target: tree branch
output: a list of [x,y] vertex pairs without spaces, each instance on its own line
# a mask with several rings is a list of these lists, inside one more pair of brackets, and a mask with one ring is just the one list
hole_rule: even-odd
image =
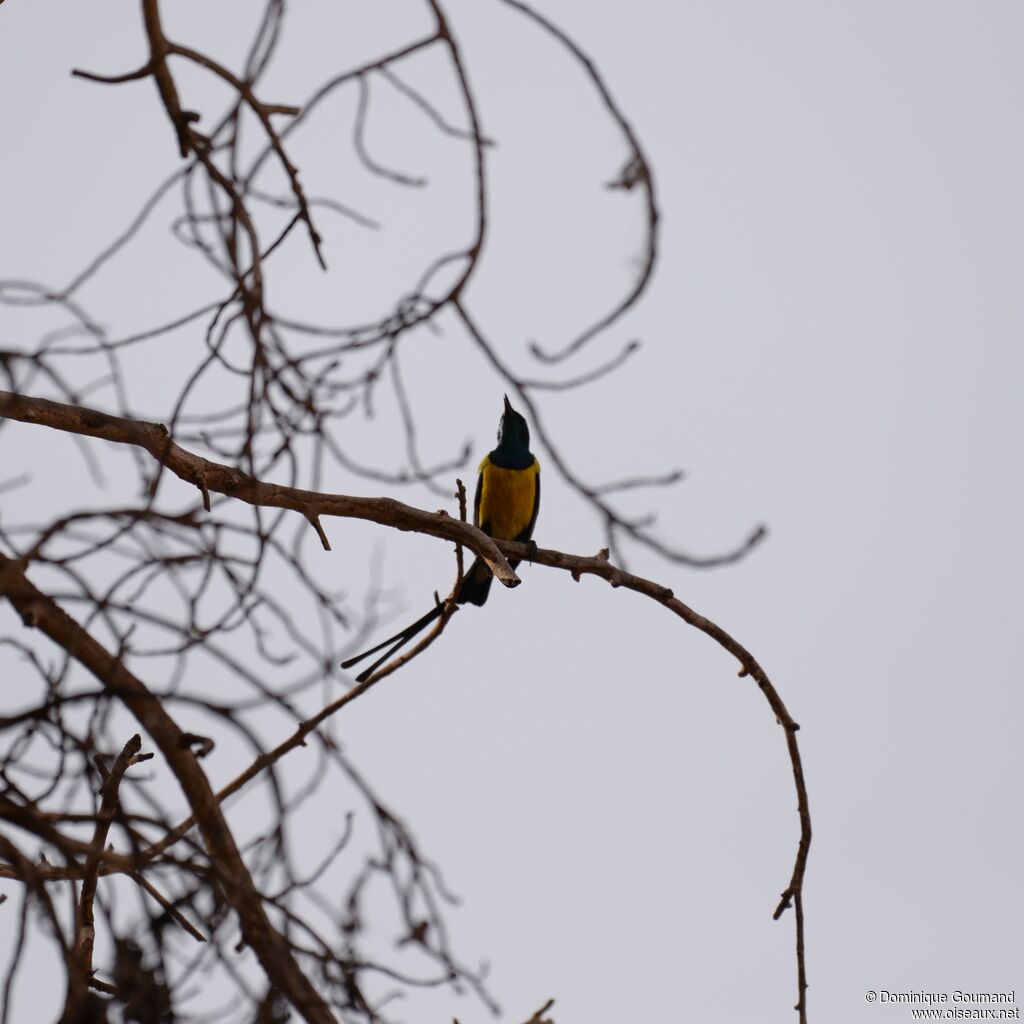
[[86,981],[92,975],[92,958],[95,936],[93,905],[95,897],[101,856],[106,844],[107,836],[117,808],[120,782],[129,766],[152,757],[152,754],[140,755],[141,737],[136,733],[127,742],[104,779],[101,802],[90,851],[85,866],[76,922],[76,943],[79,959]]
[[88,408],[0,391],[0,417],[36,424],[76,434],[141,447],[181,479],[209,492],[216,492],[256,506],[295,510],[311,520],[324,516],[361,519],[407,531],[423,533],[465,545],[485,560],[500,582],[509,588],[521,582],[491,538],[469,523],[458,520],[444,512],[430,513],[389,498],[368,498],[311,491],[293,487],[264,483],[237,469],[202,458],[175,444],[162,424],[114,416]]
[[[486,559],[502,582],[511,586],[519,582],[506,561],[511,556],[570,572],[577,581],[583,575],[597,575],[615,587],[624,587],[654,600],[708,636],[741,662],[741,675],[753,678],[784,730],[798,798],[800,840],[792,874],[775,911],[776,919],[793,903],[797,918],[798,976],[800,1021],[806,1020],[802,887],[811,838],[809,806],[796,732],[800,729],[757,659],[723,629],[676,598],[671,589],[618,568],[609,560],[607,550],[589,558],[547,549],[530,550],[526,544],[491,539],[474,527],[442,512],[432,514],[387,498],[364,498],[315,492],[265,483],[232,468],[202,458],[174,444],[163,425],[113,416],[94,410],[0,391],[0,416],[111,441],[139,446],[184,480],[255,505],[293,509],[311,519],[323,515],[364,519],[402,530],[409,530],[464,544]],[[313,728],[404,662],[404,658],[342,696],[311,719],[301,723],[292,736],[275,750],[261,756],[214,799],[214,804],[234,792],[303,740]],[[189,819],[148,851],[153,856],[185,834],[194,822]],[[408,654],[413,657],[434,638],[438,629]],[[197,809],[195,820],[203,825]],[[442,629],[447,615],[438,624]]]
[[207,778],[179,728],[155,695],[115,657],[54,602],[33,585],[16,562],[0,553],[0,592],[17,610],[26,626],[37,628],[93,674],[115,696],[119,698],[145,728],[175,774],[194,812],[214,871],[227,902],[238,915],[244,941],[253,949],[269,979],[288,999],[309,1024],[335,1024],[335,1018],[320,995],[300,969],[286,940],[272,925]]

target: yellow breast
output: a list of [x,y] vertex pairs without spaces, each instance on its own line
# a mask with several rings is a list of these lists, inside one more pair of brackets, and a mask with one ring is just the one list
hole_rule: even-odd
[[480,499],[476,525],[492,536],[501,539],[511,540],[520,535],[529,525],[533,515],[537,491],[539,465],[535,458],[532,465],[525,469],[508,469],[496,466],[486,456],[480,466]]

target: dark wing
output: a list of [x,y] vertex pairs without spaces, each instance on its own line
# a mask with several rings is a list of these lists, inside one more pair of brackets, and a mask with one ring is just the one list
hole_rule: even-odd
[[481,465],[478,474],[474,498],[473,513],[473,524],[479,528],[483,529],[479,517],[483,484],[483,471],[488,461],[486,458]]
[[532,536],[538,516],[540,500],[540,474],[539,467],[534,477],[535,483],[535,488],[533,508],[529,522],[525,529],[519,533],[515,539],[520,542],[524,542],[530,540]]

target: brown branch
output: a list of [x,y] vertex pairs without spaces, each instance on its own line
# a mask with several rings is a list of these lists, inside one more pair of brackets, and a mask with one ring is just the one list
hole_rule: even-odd
[[[297,115],[278,133],[282,140],[298,127],[323,100],[344,83],[357,79],[370,71],[382,69],[393,63],[419,52],[439,41],[442,37],[436,32],[430,36],[415,41],[393,52],[335,76],[319,87],[301,106]],[[251,193],[250,183],[273,150],[269,143],[253,161],[243,182],[247,191]]]
[[[0,818],[15,824],[37,835],[64,853],[73,852],[88,856],[92,849],[91,845],[75,838],[67,836],[52,828],[47,828],[31,808],[16,804],[0,794]],[[134,857],[107,849],[100,851],[98,873],[101,877],[113,874],[135,875],[140,861]],[[70,861],[65,865],[43,864],[35,866],[38,877],[47,882],[81,880],[85,877],[86,864]],[[0,864],[0,878],[24,882],[26,880],[16,867],[6,864]],[[141,881],[143,888],[149,890],[147,884]]]
[[153,74],[153,67],[151,62],[147,62],[144,66],[134,71],[117,75],[103,75],[86,71],[81,69],[73,69],[71,73],[73,77],[79,77],[89,81],[104,84],[121,84],[142,79]]
[[499,545],[507,556],[531,559],[535,563],[569,571],[577,582],[584,575],[595,575],[607,581],[612,587],[629,589],[652,599],[709,637],[738,660],[741,667],[739,676],[749,676],[755,681],[784,731],[793,774],[798,804],[800,838],[791,877],[773,914],[776,921],[792,903],[795,907],[798,978],[798,1009],[801,1024],[806,1024],[806,973],[803,906],[803,885],[812,834],[808,797],[797,736],[799,725],[792,717],[766,672],[749,651],[716,623],[698,613],[676,597],[671,589],[623,570],[609,562],[606,550],[593,557],[576,556],[549,549],[531,550],[528,544],[500,541]]
[[132,879],[138,884],[189,934],[199,942],[207,942],[206,937],[151,883],[140,872],[134,871],[131,874]]
[[128,767],[153,755],[138,755],[141,747],[141,736],[135,733],[127,742],[104,779],[101,791],[101,802],[90,850],[84,869],[83,883],[77,910],[76,927],[76,943],[81,969],[86,980],[91,976],[95,931],[93,908],[97,885],[101,855],[105,847],[108,833],[117,809],[119,785]]
[[542,1016],[549,1011],[554,1004],[555,999],[549,999],[543,1006],[532,1015],[530,1019],[525,1022],[525,1024],[554,1024],[553,1019],[546,1019]]
[[459,44],[454,35],[438,0],[427,0],[437,20],[437,33],[448,48],[469,119],[474,153],[474,174],[476,193],[476,237],[466,251],[467,265],[448,293],[448,299],[456,299],[462,294],[480,259],[487,228],[487,181],[485,167],[485,141],[477,108],[462,58]]
[[428,184],[428,179],[420,176],[414,177],[385,167],[371,156],[366,147],[365,138],[365,128],[369,107],[370,87],[366,76],[359,76],[358,81],[358,100],[352,138],[354,150],[367,170],[378,176],[407,187],[422,187]]
[[[354,780],[386,826],[380,863],[369,863],[351,891],[349,910],[353,935],[360,929],[358,899],[366,878],[378,871],[392,873],[409,933],[425,949],[429,917],[430,936],[443,936],[435,954],[455,986],[461,978],[478,983],[448,956],[442,925],[419,870],[424,867],[409,838],[342,759],[325,720],[433,643],[455,608],[449,597],[433,630],[415,647],[305,721],[292,697],[320,683],[335,660],[333,624],[348,628],[335,595],[314,586],[298,541],[286,557],[313,598],[325,624],[323,640],[310,641],[303,617],[286,599],[255,584],[266,558],[282,554],[274,532],[292,518],[282,513],[261,515],[261,507],[296,511],[307,519],[324,549],[330,549],[321,515],[349,516],[436,536],[456,544],[457,582],[462,578],[462,543],[487,559],[506,586],[517,583],[500,548],[465,524],[465,493],[460,483],[461,524],[390,500],[360,499],[262,483],[273,477],[288,482],[321,487],[323,455],[333,456],[341,466],[382,483],[410,479],[405,471],[387,473],[359,464],[334,436],[332,425],[363,401],[370,408],[375,384],[390,360],[414,477],[433,483],[434,478],[463,464],[455,462],[425,470],[418,460],[410,405],[403,394],[396,368],[399,339],[419,323],[438,330],[435,320],[450,305],[462,316],[465,287],[482,254],[487,221],[484,137],[458,43],[458,19],[442,10],[446,0],[425,0],[436,17],[436,30],[426,37],[336,77],[318,89],[300,109],[258,100],[261,76],[274,52],[284,13],[284,0],[270,0],[244,63],[237,72],[166,37],[160,22],[159,0],[141,0],[149,51],[139,71],[107,76],[81,71],[78,77],[113,84],[152,77],[183,154],[179,170],[156,190],[130,225],[60,292],[19,283],[0,284],[0,303],[21,301],[19,288],[34,305],[52,303],[70,314],[72,325],[45,336],[35,353],[0,352],[0,367],[12,392],[29,392],[40,375],[57,385],[54,394],[72,405],[0,394],[0,415],[70,431],[88,459],[96,448],[76,435],[90,436],[135,447],[134,462],[148,496],[145,507],[109,515],[112,528],[90,538],[91,527],[72,525],[72,516],[51,527],[25,552],[15,539],[24,528],[4,532],[5,550],[17,549],[18,560],[0,565],[0,575],[16,587],[32,587],[23,576],[38,559],[73,582],[73,593],[50,591],[65,608],[67,600],[84,601],[83,627],[102,622],[115,636],[116,650],[103,656],[94,650],[92,671],[103,672],[104,687],[84,695],[64,692],[69,659],[60,659],[59,667],[35,662],[36,644],[8,640],[15,648],[22,648],[36,664],[45,697],[38,707],[18,714],[26,737],[53,730],[62,758],[51,782],[55,787],[72,771],[73,752],[82,753],[110,745],[110,719],[105,713],[93,715],[81,736],[75,718],[63,718],[66,707],[81,698],[103,709],[114,694],[145,709],[147,699],[173,710],[173,701],[190,701],[221,717],[251,743],[256,762],[212,799],[222,809],[223,801],[259,775],[270,783],[276,816],[246,855],[253,874],[237,884],[258,892],[274,870],[284,870],[286,889],[302,887],[289,863],[289,848],[296,839],[289,815],[318,783],[305,787],[297,797],[283,794],[275,765],[312,735],[326,764],[329,758]],[[435,258],[409,295],[398,296],[392,311],[367,324],[334,327],[303,323],[270,311],[264,301],[265,260],[305,221],[319,258],[319,240],[313,229],[309,209],[322,202],[351,217],[353,212],[334,200],[307,199],[283,144],[312,109],[346,81],[369,82],[374,70],[420,108],[444,133],[471,140],[468,154],[476,162],[467,181],[467,198],[476,200],[475,223],[460,251]],[[178,181],[185,212],[171,230],[234,284],[224,300],[129,336],[108,340],[99,320],[69,299],[81,283],[123,250],[164,195]],[[224,825],[208,806],[210,795],[179,763],[196,816],[146,850],[149,837],[131,830],[132,857],[103,849],[105,842],[65,838],[53,823],[86,822],[99,833],[98,815],[49,814],[30,801],[10,800],[12,823],[26,827],[62,854],[66,863],[25,868],[21,861],[0,864],[0,876],[20,878],[26,891],[47,889],[40,882],[84,878],[94,894],[99,874],[125,873],[146,890],[187,931],[191,926],[169,901],[142,876],[144,871],[160,866],[196,876],[175,902],[211,896],[217,915],[226,904],[215,872],[209,872],[203,859],[155,858],[196,825],[213,858],[208,832]],[[106,406],[130,416],[132,399],[116,355],[121,349],[159,337],[212,313],[205,336],[209,357],[199,363],[172,408],[169,428],[79,408],[91,386],[66,377],[57,357],[100,353],[109,363],[115,397]],[[583,64],[627,142],[622,173],[607,187],[631,192],[647,205],[646,263],[630,275],[632,292],[568,347],[549,356],[537,349],[537,356],[552,363],[580,349],[592,336],[624,313],[646,287],[655,256],[657,218],[650,172],[634,137],[593,63],[560,31],[524,3],[509,4],[538,23]],[[116,674],[126,653],[140,654],[149,641],[145,627],[131,639],[136,624],[146,623],[173,636],[155,652],[174,661],[175,680],[187,678],[191,653],[218,658],[257,692],[247,701],[194,697],[173,687],[158,695],[121,692]],[[347,1016],[350,1009],[361,1019],[379,1019],[372,1006],[362,997],[358,972],[374,968],[355,953],[355,940],[346,936],[344,955],[332,957],[324,941],[314,977],[326,1002]],[[440,43],[449,73],[465,105],[461,121],[465,129],[448,123],[430,98],[407,85],[390,70],[399,61]],[[252,629],[257,655],[275,668],[287,664],[294,655],[267,641],[259,619],[272,614],[302,655],[311,657],[310,669],[284,681],[279,673],[265,678],[218,648],[220,637],[238,622]],[[638,521],[621,516],[601,496],[648,482],[644,477],[590,488],[568,471],[562,460],[553,458],[570,483],[607,519],[609,545],[614,555],[616,532],[645,543],[656,552],[689,564],[719,564],[724,559],[696,560],[659,544]],[[184,60],[204,67],[235,91],[229,110],[211,127],[181,105],[189,101],[184,87],[179,99],[174,60]],[[265,746],[238,718],[253,703],[273,703],[290,717],[284,729],[295,734],[265,754]],[[252,504],[254,526],[241,530],[255,541],[255,553],[250,560],[230,554],[221,534],[239,528],[220,519],[210,495],[222,509],[232,507],[221,495]],[[163,466],[197,488],[207,515],[195,510],[179,517],[159,516],[152,508],[162,483],[180,495],[181,489],[164,479]],[[197,413],[193,404],[199,382],[210,384],[209,368],[240,375],[241,406],[229,395],[209,414]],[[632,342],[600,367],[564,380],[518,379],[518,391],[562,390],[584,385],[616,369],[635,349]],[[105,551],[121,556],[124,538],[139,545],[123,574],[100,585],[103,573],[77,568],[89,556]],[[298,211],[270,245],[259,243],[255,202],[267,201]],[[152,581],[163,579],[180,587],[183,621],[155,613],[143,602]],[[776,914],[792,903],[797,923],[801,1008],[806,984],[803,967],[803,869],[795,871]],[[277,199],[251,187],[264,161],[280,159],[292,187]],[[77,965],[76,942],[63,942],[72,982],[81,987],[82,981],[115,996],[122,982],[115,986],[90,978]],[[252,108],[261,127],[260,153],[253,161],[241,146],[246,108]],[[234,607],[216,610],[199,622],[208,594],[226,580]],[[233,339],[236,322],[246,322],[252,339],[251,364],[238,362]],[[196,961],[223,954],[224,931],[210,917],[209,945],[197,952]],[[355,377],[346,353],[379,345],[384,349],[365,372],[357,368]],[[284,915],[290,936],[293,922],[310,931],[276,896],[262,895],[263,905]],[[30,772],[33,766],[18,757],[26,741],[16,737],[2,766]],[[291,333],[333,339],[321,348],[291,346]],[[273,993],[280,987],[269,970],[269,995],[258,1016],[277,1016]],[[155,802],[156,815],[147,824],[159,824],[161,836],[173,819]],[[314,467],[305,475],[306,436],[315,437]],[[397,857],[404,857],[413,866],[413,880],[400,881]],[[201,450],[224,466],[186,451],[171,440],[203,446]],[[796,773],[795,723],[780,721],[786,729]],[[195,760],[195,736],[179,736],[179,744]],[[548,1024],[546,1003],[527,1024]],[[60,339],[89,335],[92,343],[64,345]],[[187,979],[194,967],[175,968],[176,985]],[[551,446],[553,437],[538,423],[536,437]],[[186,574],[202,566],[201,580],[186,585]],[[117,815],[127,831],[141,816]],[[426,900],[428,918],[421,917],[413,896]],[[809,843],[809,817],[803,830],[806,800],[801,805],[802,834]],[[293,942],[291,956],[315,956]],[[359,131],[366,116],[365,94],[357,117]],[[43,555],[49,537],[59,537],[71,543],[53,543]],[[572,572],[572,555],[559,568]],[[510,380],[509,372],[491,358],[500,373]],[[196,805],[196,787],[208,805]],[[144,449],[158,464],[153,473]],[[445,283],[433,284],[442,269]],[[274,115],[291,114],[283,124]]]
[[[755,681],[784,731],[797,794],[800,837],[791,878],[773,915],[776,920],[792,904],[795,910],[799,1000],[797,1006],[802,1024],[806,1023],[806,967],[803,906],[803,885],[812,834],[808,797],[797,736],[799,728],[764,669],[748,650],[717,624],[695,611],[675,596],[671,589],[621,569],[610,562],[605,551],[589,558],[549,549],[530,550],[529,545],[508,541],[497,541],[506,556],[530,559],[535,563],[569,572],[577,581],[584,575],[595,575],[605,580],[613,587],[631,590],[657,602],[691,626],[708,636],[740,662],[740,675],[750,677]],[[290,750],[302,744],[317,725],[365,692],[384,676],[390,674],[428,645],[440,631],[447,616],[443,614],[436,628],[415,648],[337,699],[312,718],[302,723],[294,734],[272,751],[256,759],[249,768],[218,793],[219,801],[233,794]],[[156,856],[182,837],[195,822],[190,818],[145,852],[145,857]]]
[[[448,123],[435,106],[428,101],[419,91],[411,87],[385,65],[377,69],[379,74],[397,91],[404,95],[426,115],[442,133],[459,139],[472,140],[472,133],[458,128]],[[482,138],[481,143],[486,146],[492,146],[496,144],[494,140],[489,138]]]
[[[332,515],[361,518],[404,530],[412,530],[464,544],[487,559],[503,582],[501,566],[509,573],[506,555],[532,558],[535,562],[571,572],[576,579],[585,574],[597,575],[617,587],[624,587],[653,598],[695,628],[701,630],[740,661],[744,674],[754,678],[784,730],[797,789],[801,837],[792,877],[779,902],[776,918],[800,895],[811,837],[809,806],[794,721],[768,677],[750,653],[722,629],[675,598],[671,590],[616,567],[604,556],[589,558],[543,549],[532,555],[526,545],[493,540],[474,528],[442,513],[429,514],[386,498],[364,498],[325,494],[263,483],[236,470],[197,457],[172,442],[161,425],[111,416],[92,410],[0,392],[0,414],[14,419],[142,447],[185,481],[203,477],[211,490],[227,494],[251,504],[294,509],[307,516]],[[450,611],[439,620],[438,627],[410,652],[351,690],[310,719],[300,724],[293,736],[257,761],[216,797],[220,801],[235,792],[288,751],[301,744],[317,725],[424,649],[439,633]],[[151,856],[165,849],[195,824],[190,819],[146,853]],[[799,938],[800,969],[803,976],[803,934]],[[802,922],[802,900],[796,909]]]
[[184,738],[182,731],[146,686],[50,598],[33,585],[16,562],[0,554],[0,593],[11,602],[27,626],[37,628],[87,669],[136,716],[160,750],[192,806],[212,866],[226,900],[238,916],[244,941],[253,949],[269,979],[289,1000],[309,1024],[334,1024],[335,1019],[325,1002],[299,967],[286,939],[273,927],[206,776]]
[[[45,882],[83,880],[89,875],[98,876],[121,873],[131,876],[161,903],[161,898],[137,872],[141,860],[97,846],[94,840],[88,843],[59,831],[52,823],[56,816],[42,811],[31,804],[18,803],[5,794],[0,792],[0,819],[32,833],[61,853],[65,860],[63,866],[44,862],[34,866],[30,877],[16,863],[0,864],[0,877],[22,882],[30,886],[37,880]],[[86,859],[83,863],[74,859],[76,854],[84,855]],[[94,819],[99,829],[100,819],[98,814]]]
[[174,80],[166,61],[170,46],[163,33],[159,11],[158,0],[142,0],[144,22],[151,53],[150,61],[146,64],[155,79],[162,102],[175,130],[181,157],[187,157],[192,147],[192,132],[189,124],[195,117],[182,109]]
[[[278,761],[287,753],[297,747],[305,745],[306,739],[317,727],[344,707],[365,693],[378,682],[391,674],[424,651],[442,633],[450,618],[458,609],[455,599],[463,580],[463,564],[461,544],[456,544],[456,580],[436,624],[417,644],[327,705],[314,716],[299,723],[294,733],[272,750],[260,755],[239,775],[216,794],[217,802],[222,802],[240,790],[249,782]],[[190,816],[142,854],[143,859],[148,860],[159,855],[183,837],[196,823],[196,816]],[[461,515],[465,517],[465,490],[462,481],[457,481]]]
[[527,412],[534,434],[544,447],[550,460],[566,482],[591,503],[604,519],[610,547],[615,548],[615,531],[621,531],[631,539],[647,547],[668,560],[696,568],[710,568],[732,563],[741,559],[767,535],[766,527],[757,526],[740,545],[725,554],[701,557],[670,547],[642,528],[643,524],[623,518],[601,495],[601,488],[587,485],[572,469],[555,444],[540,415],[539,409],[523,382],[513,374],[498,354],[496,347],[488,340],[462,300],[456,297],[451,300],[452,307],[474,342],[497,373],[515,389],[518,399]]
[[76,1021],[88,1019],[83,1012],[88,1004],[88,990],[82,974],[77,968],[74,949],[66,942],[58,915],[38,869],[6,836],[0,833],[0,856],[7,860],[18,872],[18,876],[34,892],[39,905],[48,919],[51,929],[65,963],[67,978],[67,989],[64,1012],[58,1024],[72,1024]]
[[[625,571],[610,562],[605,551],[591,558],[548,549],[530,550],[528,545],[498,540],[498,545],[506,556],[528,558],[535,563],[570,572],[577,581],[584,575],[596,575],[613,586],[632,590],[661,604],[688,624],[706,634],[737,659],[741,667],[740,675],[752,678],[757,684],[785,733],[797,793],[800,828],[800,839],[792,874],[774,914],[776,919],[793,903],[796,915],[799,999],[798,1006],[802,1021],[806,1020],[806,975],[802,891],[812,832],[808,798],[797,737],[798,727],[767,674],[750,652],[718,625],[695,611],[675,596],[671,589]],[[323,722],[422,651],[439,635],[454,607],[450,598],[436,628],[417,646],[298,725],[294,733],[273,750],[263,754],[213,798],[218,805],[299,745]],[[179,825],[158,842],[143,852],[141,860],[146,861],[156,857],[186,834],[200,819],[198,813]],[[460,507],[464,516],[464,488],[460,488]],[[117,421],[136,427],[153,426],[130,421]],[[124,870],[113,859],[109,870]],[[93,423],[89,428],[99,431],[102,425]],[[68,407],[57,407],[66,416]]]
[[[259,118],[287,174],[298,205],[299,217],[305,221],[316,257],[321,267],[326,269],[320,246],[320,237],[314,227],[306,198],[298,179],[298,171],[288,158],[270,121],[271,113],[296,113],[296,108],[259,103],[247,82],[238,79],[220,65],[201,54],[169,41],[163,32],[158,0],[142,0],[143,16],[151,54],[147,66],[155,80],[167,113],[176,131],[181,157],[193,153],[230,202],[234,221],[246,234],[251,252],[253,285],[250,290],[244,281],[247,275],[235,270],[234,276],[239,292],[243,297],[245,314],[255,345],[259,346],[263,319],[263,275],[258,234],[240,191],[233,180],[219,169],[212,157],[210,139],[192,128],[199,115],[182,109],[168,59],[172,55],[182,56],[208,68],[233,85]],[[233,241],[229,244],[233,264],[237,264]]]
[[578,351],[591,339],[618,321],[639,299],[651,278],[657,256],[659,214],[656,201],[652,172],[636,133],[612,96],[608,87],[594,62],[571,37],[540,12],[521,0],[502,1],[535,22],[560,43],[581,65],[597,91],[608,114],[618,126],[630,150],[630,157],[617,186],[629,190],[637,185],[641,185],[645,204],[646,230],[644,261],[631,289],[609,312],[560,350],[548,353],[535,343],[530,344],[531,353],[546,363],[558,363]]
[[172,441],[163,425],[140,420],[114,416],[93,409],[0,391],[0,416],[118,443],[141,447],[183,480],[191,484],[202,479],[207,490],[223,494],[255,506],[283,508],[299,512],[311,521],[323,516],[363,519],[402,530],[423,533],[465,545],[485,560],[498,579],[507,587],[517,586],[521,582],[493,540],[470,523],[462,522],[442,512],[431,513],[409,506],[390,498],[369,498],[312,491],[281,485],[264,483],[239,470],[206,459],[189,452]]
[[[272,750],[260,755],[239,775],[216,794],[217,803],[222,803],[296,747],[305,745],[306,739],[317,727],[338,711],[362,695],[378,682],[421,653],[441,634],[450,618],[458,609],[454,599],[462,585],[464,568],[461,543],[456,542],[456,576],[451,593],[445,602],[445,607],[437,623],[423,639],[407,652],[346,692],[315,715],[299,723],[294,733]],[[140,860],[148,861],[160,855],[186,835],[197,823],[194,815],[181,822],[161,839],[142,853]],[[458,479],[456,495],[459,503],[461,521],[466,522],[467,507],[465,485]]]
[[327,270],[322,253],[320,236],[314,226],[305,194],[298,177],[298,170],[287,156],[278,133],[271,123],[270,115],[275,113],[295,116],[301,111],[298,107],[280,104],[265,104],[258,100],[249,84],[231,73],[227,68],[203,54],[176,43],[166,43],[168,53],[186,58],[207,69],[231,85],[239,94],[259,119],[274,151],[286,173],[302,219],[306,225],[314,252],[322,269]]

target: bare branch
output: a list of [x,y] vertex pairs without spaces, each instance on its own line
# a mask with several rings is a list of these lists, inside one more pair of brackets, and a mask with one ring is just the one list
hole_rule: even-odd
[[[92,975],[92,957],[95,935],[93,904],[95,897],[101,854],[105,847],[107,835],[118,806],[118,790],[123,776],[129,766],[153,756],[139,754],[142,738],[137,734],[129,739],[104,778],[101,802],[91,847],[84,871],[76,924],[78,957],[86,980]],[[97,760],[98,767],[103,763]]]
[[192,483],[202,480],[206,489],[258,506],[288,509],[302,513],[310,521],[322,516],[357,518],[400,529],[423,533],[464,544],[485,560],[498,579],[507,587],[517,586],[520,581],[491,538],[470,524],[453,519],[443,512],[431,513],[416,509],[390,498],[367,498],[308,491],[297,488],[263,483],[238,470],[210,461],[185,450],[172,441],[163,425],[113,416],[98,411],[0,391],[0,416],[118,443],[139,446],[183,480]]
[[207,779],[191,750],[182,739],[182,732],[158,700],[119,660],[112,656],[54,602],[30,583],[15,562],[0,554],[0,593],[12,603],[26,625],[40,630],[85,667],[127,707],[152,737],[196,810],[196,817],[214,870],[230,906],[237,912],[246,943],[253,949],[268,976],[309,1024],[333,1024],[334,1016],[295,961],[291,949],[269,919]]

